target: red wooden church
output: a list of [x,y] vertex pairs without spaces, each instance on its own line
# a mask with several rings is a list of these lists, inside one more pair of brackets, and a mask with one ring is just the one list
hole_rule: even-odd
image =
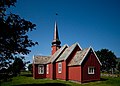
[[101,63],[97,56],[96,55],[92,47],[86,48],[87,49],[82,49],[78,43],[76,43],[70,46],[66,45],[66,44],[61,47],[60,45],[61,43],[59,39],[58,32],[57,24],[55,22],[54,38],[52,42],[52,54],[49,56],[33,56],[33,76],[35,79],[39,78],[43,78],[56,79],[67,80],[78,81],[82,83],[84,82],[100,80],[100,67]]

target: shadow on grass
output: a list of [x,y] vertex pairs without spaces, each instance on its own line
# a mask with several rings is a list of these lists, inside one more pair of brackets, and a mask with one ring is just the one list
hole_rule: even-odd
[[101,78],[100,77],[100,81],[107,81],[109,79]]
[[32,74],[21,74],[21,76],[32,77]]
[[12,85],[15,86],[71,86],[71,85],[60,83],[45,83],[41,84],[26,84],[16,85]]

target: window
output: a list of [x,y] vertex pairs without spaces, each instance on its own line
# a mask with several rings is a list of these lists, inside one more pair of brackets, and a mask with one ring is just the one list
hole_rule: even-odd
[[47,74],[49,74],[49,65],[47,65]]
[[58,63],[58,73],[61,73],[62,71],[62,63],[60,63],[62,62]]
[[44,74],[44,65],[38,65],[38,74]]
[[88,67],[88,74],[95,74],[95,68],[93,67]]

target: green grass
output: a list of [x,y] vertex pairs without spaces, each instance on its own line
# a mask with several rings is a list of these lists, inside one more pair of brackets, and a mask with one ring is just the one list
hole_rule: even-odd
[[56,80],[42,79],[33,79],[33,77],[29,75],[31,74],[29,73],[23,73],[19,76],[11,78],[13,79],[7,82],[2,82],[0,86],[120,86],[120,77],[115,78],[111,77],[102,77],[101,81],[92,82],[81,84],[73,82],[68,81]]

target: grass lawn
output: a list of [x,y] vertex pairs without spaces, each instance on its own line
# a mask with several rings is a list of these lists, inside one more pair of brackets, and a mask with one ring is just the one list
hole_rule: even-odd
[[11,78],[13,79],[7,82],[4,82],[0,83],[0,86],[120,86],[120,77],[115,78],[111,77],[102,77],[101,81],[92,82],[81,84],[80,84],[73,82],[68,81],[56,80],[42,79],[33,79],[31,75],[27,73],[23,73],[25,74],[22,74],[19,76]]

